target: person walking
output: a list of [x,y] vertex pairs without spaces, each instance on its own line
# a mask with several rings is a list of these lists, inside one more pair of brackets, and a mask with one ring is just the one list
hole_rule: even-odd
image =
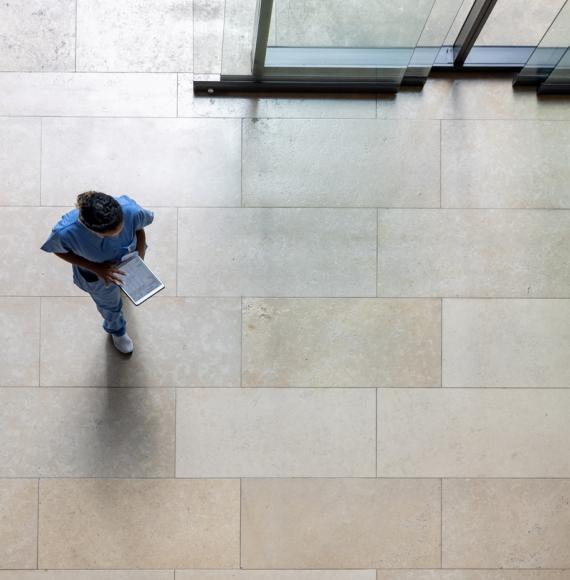
[[65,214],[55,226],[46,242],[41,246],[42,250],[52,253],[73,266],[73,280],[76,285],[91,296],[103,319],[103,328],[112,338],[114,346],[123,354],[131,354],[134,349],[133,341],[126,332],[126,323],[122,310],[122,302],[120,288],[122,271],[117,267],[123,256],[135,251],[144,259],[147,246],[144,228],[153,222],[154,213],[138,205],[134,200],[125,195],[116,198],[100,192],[89,191],[78,195],[75,209]]

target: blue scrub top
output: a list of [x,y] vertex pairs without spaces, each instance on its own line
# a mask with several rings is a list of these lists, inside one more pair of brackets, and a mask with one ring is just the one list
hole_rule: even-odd
[[[51,235],[41,247],[45,252],[64,253],[72,252],[92,262],[101,263],[107,262],[118,263],[124,255],[136,250],[136,231],[140,230],[152,223],[154,216],[153,212],[143,208],[125,194],[117,199],[123,209],[123,229],[117,236],[107,237],[98,236],[79,221],[79,210],[75,209],[62,216],[61,220],[53,227]],[[76,276],[78,268],[73,266],[74,273]]]

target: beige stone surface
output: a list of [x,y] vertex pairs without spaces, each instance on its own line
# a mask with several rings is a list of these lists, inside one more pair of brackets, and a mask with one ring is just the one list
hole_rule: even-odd
[[177,415],[176,476],[184,477],[374,477],[376,473],[376,415],[375,411],[376,393],[374,389],[179,389],[177,393]]
[[[570,208],[570,166],[567,161],[570,151],[570,123],[562,121],[443,121],[442,127],[442,207]],[[550,112],[558,111],[562,107],[549,107]]]
[[77,0],[77,71],[111,72],[176,72],[192,70],[193,48],[193,19],[192,0],[124,0],[117,2],[110,0]]
[[134,387],[207,386],[240,386],[240,299],[193,299],[162,297],[156,296],[137,308],[125,302],[128,331],[135,344],[135,352],[131,357],[125,357],[116,351],[110,339],[101,328],[102,320],[91,298],[56,298],[43,300],[41,382],[42,386],[130,386]]
[[376,570],[220,570],[176,570],[176,580],[376,580]]
[[42,181],[42,200],[45,205],[64,205],[72,203],[76,195],[87,188],[106,192],[113,195],[130,194],[140,203],[151,206],[240,206],[240,167],[241,137],[239,120],[233,119],[50,119],[44,121],[44,133]]
[[[383,119],[422,119],[525,120],[570,120],[570,103],[566,97],[539,98],[534,90],[513,90],[512,75],[506,75],[502,78],[494,76],[488,77],[478,75],[471,77],[436,77],[428,79],[421,91],[403,88],[394,96],[383,96],[378,99],[378,118]],[[468,147],[471,153],[475,153],[475,147],[471,148],[471,144],[464,142],[462,148]],[[487,145],[495,150],[495,139],[490,139]],[[451,151],[451,144],[447,150],[451,156],[461,154]],[[525,139],[525,145],[530,146],[531,140]],[[470,165],[463,165],[464,173]],[[457,195],[463,193],[459,187]],[[511,148],[518,143],[511,143]],[[515,174],[509,178],[517,178]],[[449,132],[444,135],[449,138]],[[492,159],[490,153],[487,158]],[[495,128],[501,125],[494,124]],[[495,135],[500,140],[501,136]],[[462,168],[454,168],[458,171]]]
[[245,120],[243,127],[243,199],[246,206],[361,207],[439,207],[439,147],[440,129],[437,121],[414,121],[324,120],[269,119],[265,120]]
[[242,480],[242,565],[246,568],[363,568],[440,567],[440,482],[436,480],[317,479]]
[[556,387],[565,388],[570,386],[570,361],[568,355],[570,336],[568,332],[570,320],[570,300],[443,300],[443,387],[526,387],[535,388]]
[[379,250],[378,295],[385,297],[432,297],[561,298],[570,297],[570,267],[564,259],[570,245],[570,212],[536,211],[460,210],[379,210]]
[[141,117],[148,116],[171,117],[176,116],[176,74],[65,73],[0,73],[0,115],[15,116],[106,116],[115,117],[128,116]]
[[570,577],[570,571],[566,570],[534,570],[530,571],[524,570],[404,570],[398,571],[378,570],[377,580],[568,580]]
[[33,205],[40,202],[40,162],[41,140],[41,119],[11,119],[5,118],[0,120],[0,206],[9,205]]
[[85,568],[106,569],[121,568],[144,569],[202,568],[231,568],[239,566],[239,505],[240,485],[238,480],[73,480],[50,479],[41,481],[40,505],[39,567],[44,568]]
[[12,387],[17,386],[38,386],[39,377],[40,319],[40,299],[13,297],[0,297],[0,356],[0,386]]
[[172,477],[174,473],[175,423],[175,395],[173,389],[114,389],[22,388],[16,389],[2,388],[0,395],[0,477]]
[[36,568],[37,560],[37,534],[38,484],[37,480],[13,479],[0,479],[0,569],[10,569],[19,568],[23,569]]
[[[0,207],[0,216],[3,226],[0,230],[0,257],[3,267],[0,271],[0,294],[27,296],[87,296],[84,292],[74,285],[71,265],[52,254],[41,251],[40,248],[50,235],[52,228],[66,212],[72,209],[72,205],[65,207]],[[166,286],[161,296],[176,295],[177,208],[156,208],[152,207],[156,217],[153,224],[145,229],[148,247],[145,260]],[[80,191],[76,191],[70,198],[71,204]]]
[[570,551],[567,546],[570,533],[570,481],[566,479],[490,480],[459,480],[444,480],[443,495],[443,566],[447,568],[549,568],[556,569],[570,568]]
[[185,296],[376,296],[376,211],[367,209],[245,209],[180,209],[178,263],[179,277],[178,294]]
[[17,571],[13,570],[8,572],[0,572],[0,580],[174,580],[174,571],[158,570],[147,571],[125,570],[52,570]]
[[323,299],[249,299],[244,301],[243,320],[243,385],[249,387],[395,387],[400,386],[435,387],[440,385],[440,302],[436,300]]
[[568,417],[570,410],[570,389],[387,389],[379,391],[378,404],[378,455],[379,475],[386,477],[570,477],[570,455],[568,451],[570,428]]
[[55,2],[48,0],[28,0],[24,1],[4,1],[0,5],[0,71],[73,71],[75,66],[75,0],[59,0]]
[[225,0],[225,12],[223,34],[222,59],[222,74],[241,75],[250,75],[252,71],[251,53],[253,46],[253,39],[257,0]]

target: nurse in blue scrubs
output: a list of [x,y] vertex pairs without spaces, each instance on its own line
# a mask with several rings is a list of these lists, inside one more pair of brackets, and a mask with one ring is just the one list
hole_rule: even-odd
[[77,208],[65,214],[53,228],[51,234],[41,249],[54,254],[73,265],[73,282],[81,289],[90,294],[103,318],[103,329],[112,336],[115,347],[124,354],[131,354],[134,348],[133,343],[126,331],[126,322],[123,316],[120,286],[122,272],[116,267],[123,256],[136,250],[144,260],[146,248],[146,240],[144,228],[152,223],[154,216],[153,212],[143,208],[126,195],[117,198],[98,192],[91,191],[78,195]]

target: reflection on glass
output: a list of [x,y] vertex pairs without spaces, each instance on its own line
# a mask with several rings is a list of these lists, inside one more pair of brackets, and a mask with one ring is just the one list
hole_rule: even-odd
[[459,10],[464,3],[473,0],[378,0],[374,1],[356,0],[274,0],[274,13],[267,56],[267,74],[275,76],[301,76],[322,77],[331,75],[374,80],[386,79],[399,84],[408,70],[413,68],[413,75],[427,76]]
[[536,46],[565,3],[565,0],[498,0],[476,43],[476,46]]
[[527,79],[545,80],[552,71],[556,69],[551,82],[560,82],[560,78],[567,74],[569,62],[567,53],[570,43],[570,2],[567,0],[550,26],[537,47],[532,54],[524,68],[518,76],[517,81],[523,82]]

